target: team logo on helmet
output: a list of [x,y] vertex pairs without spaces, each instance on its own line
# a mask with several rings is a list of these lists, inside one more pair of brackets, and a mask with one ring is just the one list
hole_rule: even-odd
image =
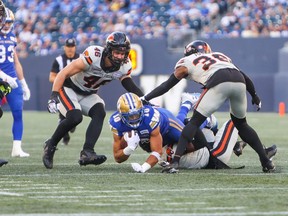
[[141,100],[136,94],[132,93],[124,93],[118,100],[117,105],[117,109],[122,120],[126,125],[130,127],[135,128],[139,127],[140,123],[142,122],[143,116],[143,105]]

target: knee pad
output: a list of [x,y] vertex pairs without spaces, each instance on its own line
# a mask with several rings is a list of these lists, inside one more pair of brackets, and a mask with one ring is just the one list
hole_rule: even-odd
[[239,132],[241,129],[241,128],[245,127],[247,124],[246,118],[241,119],[237,118],[231,114],[230,115],[234,125],[237,129]]
[[102,103],[98,103],[96,104],[90,109],[88,114],[89,116],[89,117],[93,118],[98,117],[96,118],[103,119],[104,121],[106,114],[106,110],[105,112],[104,105]]
[[75,126],[81,123],[83,119],[83,116],[81,111],[77,109],[72,110],[68,111],[66,115],[66,119],[69,123],[70,124]]

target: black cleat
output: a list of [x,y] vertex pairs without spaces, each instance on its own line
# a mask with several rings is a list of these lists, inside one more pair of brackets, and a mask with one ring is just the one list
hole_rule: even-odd
[[239,157],[241,155],[244,148],[247,144],[246,142],[242,141],[237,141],[233,149],[233,151],[235,154],[235,155]]
[[270,173],[275,171],[276,169],[276,168],[274,164],[270,159],[264,166],[262,164],[262,171],[266,173]]
[[8,162],[8,161],[1,159],[0,160],[0,167],[2,167],[2,166],[7,164]]
[[68,145],[68,144],[70,140],[70,136],[68,132],[64,135],[64,136],[62,140],[62,142],[64,145]]
[[48,139],[45,143],[44,149],[44,153],[42,159],[44,166],[48,169],[52,169],[53,167],[53,160],[54,154],[57,149],[56,146],[51,146],[50,141],[50,139]]
[[82,150],[80,154],[80,157],[79,162],[80,166],[84,165],[85,166],[90,164],[99,165],[103,163],[107,160],[107,157],[104,155],[97,155],[94,151],[86,150]]
[[270,160],[276,155],[277,151],[277,147],[275,144],[270,147],[266,148],[265,147],[265,151],[267,156]]

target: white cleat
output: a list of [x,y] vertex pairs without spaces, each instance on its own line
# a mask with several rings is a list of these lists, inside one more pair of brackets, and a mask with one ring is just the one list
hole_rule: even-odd
[[16,149],[18,150],[14,149],[13,148],[11,155],[13,157],[29,157],[30,155],[30,154],[25,152],[21,149]]
[[30,154],[23,151],[21,145],[21,141],[17,140],[14,140],[13,142],[13,146],[11,156],[14,157],[29,157],[30,155]]

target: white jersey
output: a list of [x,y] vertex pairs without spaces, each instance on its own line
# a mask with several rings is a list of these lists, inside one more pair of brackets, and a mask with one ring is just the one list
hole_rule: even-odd
[[176,64],[175,69],[181,66],[187,67],[188,71],[188,75],[186,78],[194,81],[203,85],[206,85],[210,77],[216,72],[221,69],[228,68],[232,68],[237,69],[237,67],[232,63],[231,59],[222,53],[217,52],[213,52],[213,53],[206,54],[200,53],[196,53],[185,57],[179,60]]
[[81,90],[87,92],[94,92],[99,89],[100,86],[105,84],[111,81],[116,79],[120,79],[124,76],[130,74],[132,70],[132,65],[129,57],[126,62],[122,64],[118,70],[114,72],[105,72],[101,67],[101,61],[104,49],[103,47],[99,46],[89,46],[80,56],[80,57],[86,65],[86,69],[81,72],[74,75],[70,77],[74,85],[78,87]]

